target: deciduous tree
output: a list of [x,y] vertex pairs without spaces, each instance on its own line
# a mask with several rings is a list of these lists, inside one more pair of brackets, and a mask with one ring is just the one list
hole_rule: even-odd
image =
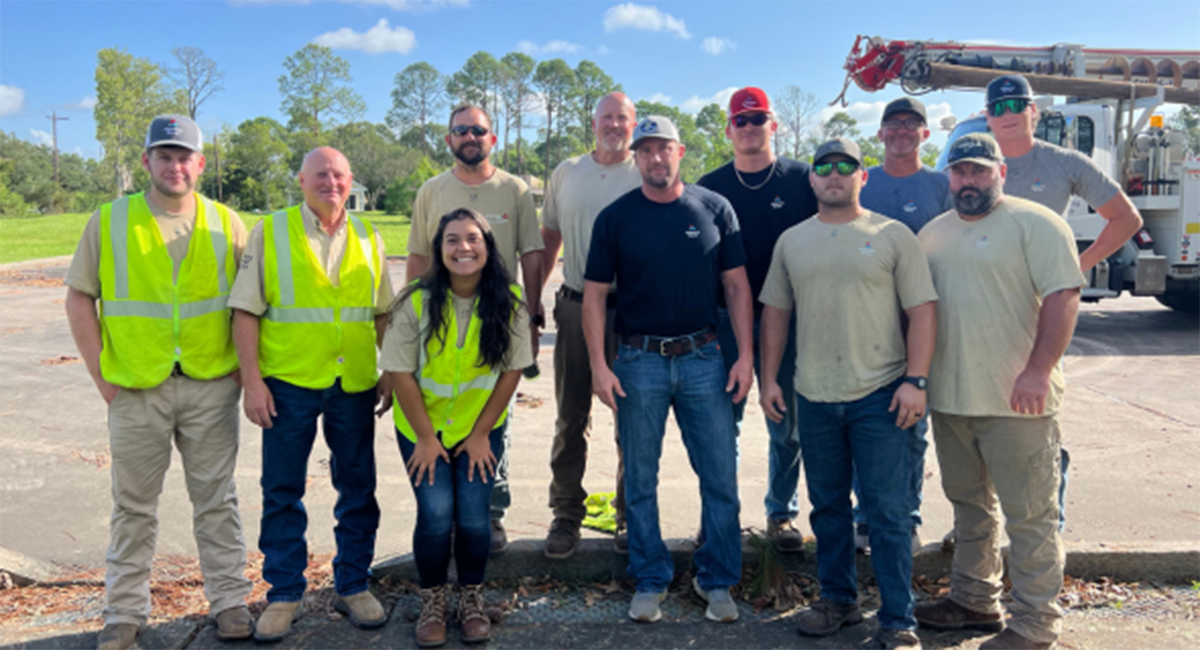
[[193,47],[177,47],[170,50],[178,63],[178,67],[161,66],[163,75],[176,84],[185,94],[188,115],[194,120],[201,105],[215,93],[223,89],[224,73],[217,66],[216,62],[206,55],[203,50]]

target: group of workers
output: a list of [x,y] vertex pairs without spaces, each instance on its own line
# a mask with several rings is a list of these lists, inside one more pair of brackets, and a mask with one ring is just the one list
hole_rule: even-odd
[[[629,618],[655,622],[675,569],[658,525],[658,471],[668,411],[672,409],[699,484],[702,507],[693,585],[711,621],[734,622],[739,611],[730,593],[742,571],[737,439],[747,395],[756,377],[770,441],[765,530],[782,553],[803,550],[797,487],[803,463],[821,583],[821,598],[795,618],[801,634],[821,636],[861,621],[854,554],[869,547],[880,595],[877,647],[920,648],[917,626],[998,632],[983,648],[1049,648],[1060,634],[1063,557],[1059,537],[1067,460],[1057,420],[1063,391],[1061,360],[1073,330],[1085,273],[1137,232],[1141,219],[1121,190],[1084,156],[1034,140],[1038,112],[1025,78],[1005,74],[988,87],[986,110],[991,135],[969,134],[950,144],[947,174],[923,166],[919,150],[930,134],[922,102],[904,97],[886,105],[878,132],[885,160],[867,170],[858,144],[840,137],[819,145],[811,164],[777,156],[771,145],[777,125],[766,92],[749,86],[731,96],[726,128],[735,160],[686,185],[679,175],[686,148],[670,118],[636,115],[632,101],[615,91],[594,106],[594,150],[562,162],[550,176],[540,223],[528,185],[489,162],[496,136],[486,110],[469,104],[453,109],[446,138],[455,165],[421,186],[414,203],[404,289],[394,293],[379,231],[345,208],[353,177],[346,156],[325,146],[308,153],[297,176],[304,202],[264,217],[248,232],[234,211],[194,192],[205,165],[200,130],[187,116],[160,116],[150,123],[142,159],[151,187],[101,207],[88,223],[68,273],[67,311],[73,336],[109,412],[113,506],[101,648],[131,648],[150,613],[149,579],[157,532],[156,507],[174,446],[182,457],[205,589],[219,638],[279,642],[303,613],[307,561],[305,494],[309,460],[320,419],[336,501],[335,607],[359,628],[379,628],[389,615],[368,587],[380,512],[376,499],[375,416],[390,410],[418,508],[412,548],[420,580],[419,647],[443,645],[456,591],[461,640],[471,644],[491,637],[483,591],[488,555],[505,550],[510,409],[521,374],[536,367],[544,290],[561,249],[564,280],[554,297],[556,430],[550,456],[548,559],[568,558],[578,548],[587,492],[583,487],[593,395],[615,412],[618,451],[615,552],[627,554],[635,587]],[[915,605],[911,585],[930,418],[945,492],[954,509],[954,559],[949,597]],[[256,621],[247,606],[246,554],[234,477],[241,398],[245,416],[262,430],[260,549],[268,604]],[[1109,223],[1081,256],[1062,214],[1071,195],[1083,196]],[[1009,619],[1001,605],[1000,525],[1011,539]],[[459,589],[448,583],[452,557]]]

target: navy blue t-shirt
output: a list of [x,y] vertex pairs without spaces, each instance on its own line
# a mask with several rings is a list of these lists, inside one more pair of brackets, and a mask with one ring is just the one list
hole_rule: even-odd
[[728,200],[713,192],[689,183],[679,199],[668,203],[657,203],[647,198],[640,187],[625,194],[600,212],[595,223],[585,273],[585,280],[604,283],[616,282],[617,303],[615,328],[618,333],[673,337],[718,327],[718,295],[724,291],[720,273],[746,264],[737,218]]
[[923,166],[914,174],[904,177],[894,177],[887,174],[881,165],[869,169],[866,185],[862,187],[859,200],[862,207],[905,224],[916,234],[932,219],[953,208],[953,196],[949,190],[949,179],[946,174]]
[[[769,180],[770,166],[757,172],[740,174],[745,185],[739,181],[733,161],[699,178],[698,184],[727,198],[737,214],[747,260],[746,267],[749,282],[756,305],[767,275],[776,242],[784,231],[817,213],[818,205],[808,177],[810,166],[806,163],[779,156]],[[751,191],[746,185],[759,188]]]

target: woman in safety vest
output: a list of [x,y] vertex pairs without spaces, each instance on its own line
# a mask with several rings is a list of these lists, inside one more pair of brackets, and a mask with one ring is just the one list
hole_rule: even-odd
[[491,539],[489,504],[497,460],[501,456],[508,406],[523,369],[532,364],[529,318],[517,285],[511,285],[487,220],[474,210],[462,208],[442,216],[436,232],[430,269],[395,298],[383,342],[381,364],[395,396],[394,417],[399,445],[417,498],[418,512],[412,547],[420,578],[422,608],[415,634],[419,647],[441,646],[446,640],[445,618],[448,598],[447,571],[453,550],[461,593],[459,617],[463,642],[478,642],[490,639],[490,620],[485,610],[482,592]]

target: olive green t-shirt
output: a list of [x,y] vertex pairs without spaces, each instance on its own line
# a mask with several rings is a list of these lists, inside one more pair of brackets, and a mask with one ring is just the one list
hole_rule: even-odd
[[[934,219],[921,230],[918,238],[928,257],[939,298],[937,339],[929,379],[928,399],[932,410],[956,415],[1023,417],[1011,408],[1010,399],[1015,380],[1024,369],[1034,345],[1043,297],[1061,290],[1081,287],[1085,284],[1072,231],[1064,220],[1043,205],[1008,195],[991,213],[976,221],[963,220],[954,209]],[[1051,373],[1051,387],[1042,416],[1057,413],[1061,406],[1064,384],[1061,363]]]
[[812,217],[786,230],[776,244],[760,300],[771,307],[795,311],[797,358],[795,380],[796,391],[813,402],[845,402],[860,399],[906,374],[907,352],[900,325],[901,309],[909,309],[937,299],[927,262],[915,235],[905,224],[866,210],[856,220],[841,224],[830,224]]
[[413,205],[412,224],[407,246],[408,253],[431,256],[432,243],[442,216],[458,208],[471,208],[484,216],[492,230],[498,250],[513,283],[519,283],[520,271],[517,263],[520,255],[544,249],[532,195],[524,181],[498,168],[490,179],[478,185],[468,185],[459,180],[450,169],[429,180],[421,186]]

